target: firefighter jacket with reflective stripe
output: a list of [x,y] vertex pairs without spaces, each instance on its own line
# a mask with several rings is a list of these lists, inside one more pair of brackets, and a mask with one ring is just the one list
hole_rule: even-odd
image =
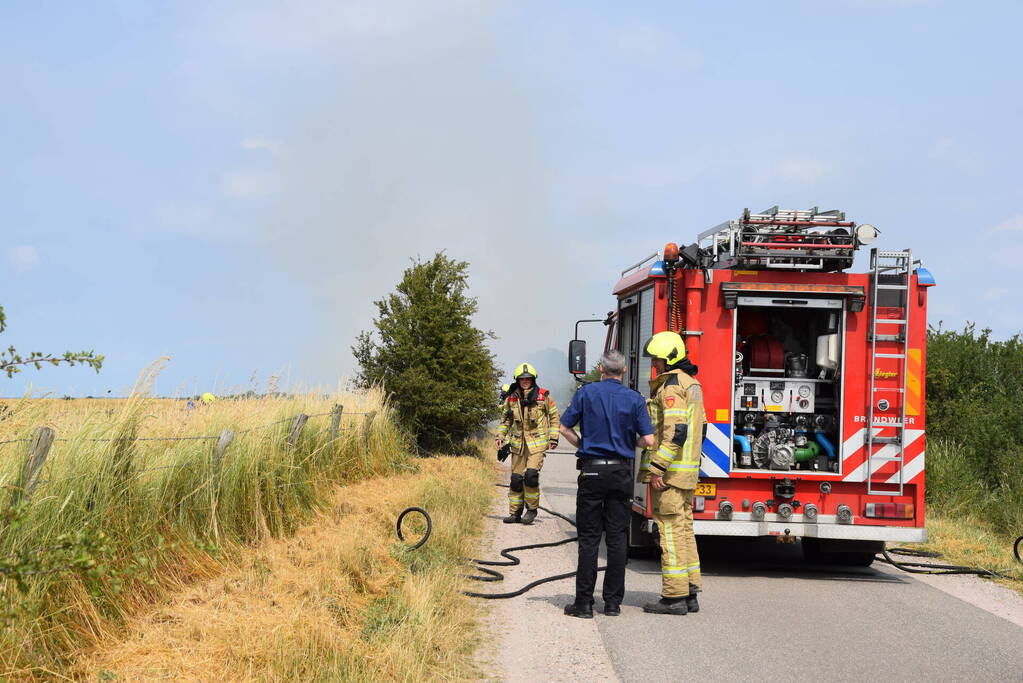
[[679,489],[695,489],[698,478],[706,422],[701,385],[698,380],[677,369],[662,374],[651,382],[651,399],[649,403],[651,418],[655,428],[655,444],[649,451],[649,471],[662,475],[666,484]]
[[546,451],[548,442],[559,440],[560,415],[555,402],[549,391],[545,389],[536,389],[529,391],[524,399],[519,390],[512,392],[503,403],[501,423],[498,428],[498,437],[510,444],[513,453],[538,453]]

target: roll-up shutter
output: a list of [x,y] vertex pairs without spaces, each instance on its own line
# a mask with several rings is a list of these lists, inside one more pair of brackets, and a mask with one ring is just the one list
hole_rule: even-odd
[[[641,346],[652,336],[654,317],[653,313],[654,295],[653,287],[642,290],[640,294],[639,307],[640,311],[639,320],[639,342]],[[651,370],[651,359],[643,355],[641,348],[638,367],[638,383],[637,390],[645,397],[649,397],[649,382]]]

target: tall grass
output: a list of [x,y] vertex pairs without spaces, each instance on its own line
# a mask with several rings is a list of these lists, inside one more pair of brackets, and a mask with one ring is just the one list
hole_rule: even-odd
[[[0,595],[13,611],[0,631],[0,678],[61,673],[69,668],[71,654],[118,630],[129,614],[195,579],[217,574],[242,546],[290,534],[325,502],[332,485],[404,468],[410,460],[409,442],[395,427],[381,392],[329,396],[317,395],[222,401],[189,410],[181,401],[150,399],[141,394],[122,401],[23,400],[9,403],[0,421],[0,440],[29,438],[35,426],[50,425],[58,434],[33,496],[15,523],[0,529],[0,557],[51,545],[64,533],[104,534],[107,540],[89,579],[66,571],[29,576],[24,593],[9,580],[0,584]],[[329,438],[329,416],[310,418],[294,448],[286,442],[293,415],[328,413],[336,402],[346,406],[339,439]],[[26,443],[0,445],[0,485],[10,487],[16,482]],[[137,440],[158,437],[215,436],[226,428],[237,433],[221,462],[212,457],[214,440]],[[369,422],[359,413],[376,412]]]
[[1001,535],[1018,536],[1023,534],[1023,459],[1009,460],[1002,464],[999,475],[992,484],[978,474],[969,450],[956,441],[947,439],[934,439],[927,444],[927,492],[930,504],[948,518],[967,517],[984,522]]

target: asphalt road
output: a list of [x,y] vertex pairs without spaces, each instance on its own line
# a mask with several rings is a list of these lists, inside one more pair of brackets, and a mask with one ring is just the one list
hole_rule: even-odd
[[[1023,628],[878,562],[871,568],[813,566],[803,562],[798,544],[784,546],[768,540],[713,539],[700,545],[705,591],[700,595],[701,612],[683,617],[643,614],[641,604],[658,598],[660,586],[659,564],[655,558],[629,560],[622,616],[611,618],[597,614],[596,625],[618,677],[625,681],[734,680],[924,681],[1023,681]],[[544,465],[541,484],[543,505],[573,517],[576,486],[575,456],[570,453],[550,453]],[[565,581],[555,606],[560,607],[573,588]],[[567,535],[573,531],[569,524],[556,520]],[[596,609],[601,608],[599,582]]]

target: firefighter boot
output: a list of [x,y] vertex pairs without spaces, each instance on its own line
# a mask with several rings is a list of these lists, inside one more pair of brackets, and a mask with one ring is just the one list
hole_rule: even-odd
[[697,589],[690,583],[690,593],[685,599],[686,608],[688,613],[695,613],[699,612],[699,605],[697,597]]
[[659,601],[645,604],[643,607],[644,612],[649,613],[660,614],[677,615],[681,616],[687,614],[687,597],[670,598],[662,597]]
[[506,524],[520,523],[522,520],[522,510],[521,508],[511,513],[501,521]]
[[525,525],[532,525],[537,515],[537,508],[527,508],[521,519],[521,523]]

